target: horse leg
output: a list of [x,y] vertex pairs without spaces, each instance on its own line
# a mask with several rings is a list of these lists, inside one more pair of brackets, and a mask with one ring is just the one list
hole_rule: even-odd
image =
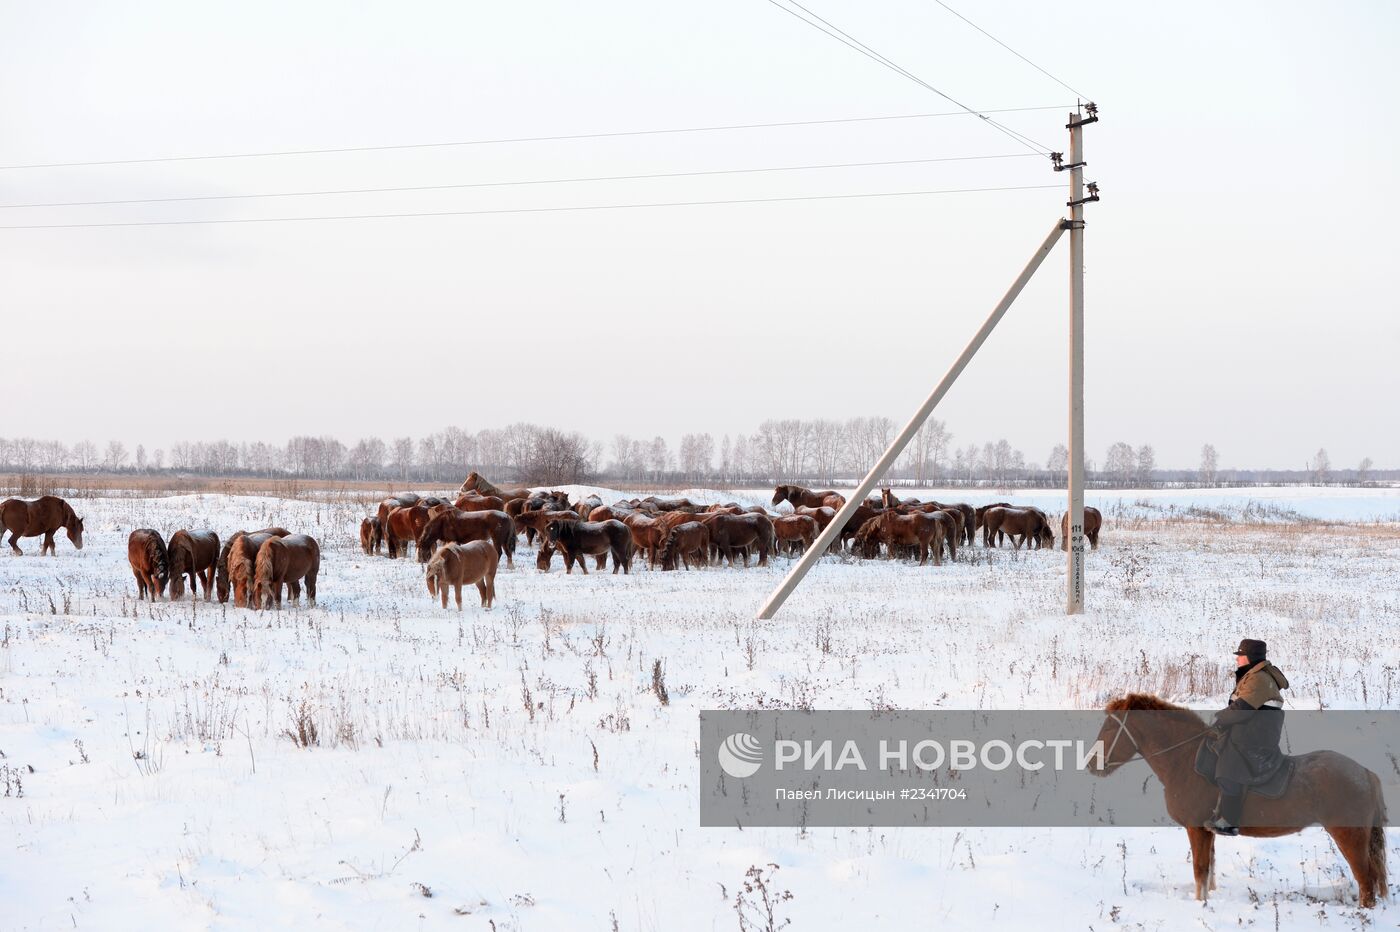
[[1370,829],[1365,827],[1325,826],[1326,830],[1349,865],[1358,885],[1360,907],[1371,908],[1375,906],[1376,894],[1370,855],[1369,851]]
[[146,584],[144,576],[140,571],[132,570],[138,585],[138,601],[144,599],[146,587]]
[[49,531],[45,533],[43,543],[41,550],[41,556],[47,552],[56,557],[56,545],[54,540],[53,531]]
[[462,583],[459,581],[454,584],[456,606],[458,611],[462,612]]
[[[596,569],[601,571],[601,570],[606,569],[607,557],[608,556],[607,551],[596,555]],[[616,561],[614,561],[614,574],[617,574],[617,568]]]
[[212,593],[215,582],[215,574],[216,566],[212,563],[206,570],[204,576],[204,585],[205,601],[210,602],[212,598]]
[[577,563],[584,575],[588,575],[587,562],[587,555],[581,552],[577,556]]
[[315,607],[316,601],[316,592],[317,574],[314,572],[309,574],[305,578],[306,586],[308,597],[308,607]]
[[22,555],[22,550],[18,547],[17,542],[19,535],[19,531],[12,531],[10,538],[9,543],[15,555],[18,556]]
[[1192,856],[1193,875],[1195,884],[1195,899],[1203,902],[1207,900],[1210,886],[1210,878],[1213,874],[1213,850],[1214,834],[1205,829],[1198,827],[1187,828]]

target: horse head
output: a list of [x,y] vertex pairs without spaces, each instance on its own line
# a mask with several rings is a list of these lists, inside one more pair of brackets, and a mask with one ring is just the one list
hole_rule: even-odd
[[771,504],[775,506],[788,499],[791,486],[785,485],[776,486],[774,495]]
[[70,541],[77,550],[82,550],[83,546],[83,520],[79,517],[70,508],[69,517],[65,524],[65,530]]

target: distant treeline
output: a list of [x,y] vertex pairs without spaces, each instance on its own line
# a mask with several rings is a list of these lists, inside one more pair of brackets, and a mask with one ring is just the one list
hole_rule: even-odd
[[[814,486],[853,485],[891,442],[899,426],[886,417],[862,417],[845,420],[766,420],[751,434],[686,433],[674,448],[663,436],[647,439],[618,434],[605,443],[578,433],[527,423],[472,432],[453,426],[425,437],[363,438],[350,446],[330,436],[296,436],[280,446],[263,442],[192,441],[157,450],[112,439],[102,447],[86,439],[70,445],[28,438],[0,439],[0,470],[20,475],[43,474],[181,475],[280,479],[455,483],[473,468],[495,480],[543,485],[587,482],[620,485],[745,487],[791,482]],[[1375,470],[1368,458],[1351,469],[1333,469],[1325,450],[1316,450],[1301,469],[1233,469],[1222,467],[1214,446],[1205,443],[1197,469],[1158,469],[1153,445],[1116,442],[1108,446],[1102,461],[1086,460],[1086,484],[1095,488],[1309,484],[1362,485],[1400,480],[1400,470]],[[1067,482],[1068,449],[1057,444],[1044,460],[1032,460],[1005,439],[956,446],[944,422],[930,418],[885,480],[900,485],[1058,487]]]

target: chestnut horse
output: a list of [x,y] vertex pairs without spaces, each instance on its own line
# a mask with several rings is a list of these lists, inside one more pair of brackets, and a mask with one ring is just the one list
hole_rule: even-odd
[[258,550],[255,566],[252,608],[257,609],[276,607],[279,611],[282,606],[282,590],[285,583],[293,604],[300,599],[300,580],[305,579],[309,605],[314,608],[316,601],[316,585],[320,562],[320,552],[317,540],[307,535],[296,534],[285,537],[269,537]]
[[[1085,505],[1084,510],[1084,534],[1088,539],[1092,549],[1096,550],[1098,545],[1098,539],[1102,526],[1102,515],[1099,509]],[[1067,511],[1063,516],[1061,521],[1062,535],[1061,550],[1067,550],[1069,545],[1069,515]]]
[[426,563],[441,543],[465,543],[478,540],[488,540],[496,549],[497,557],[506,556],[508,567],[513,567],[513,556],[516,546],[516,532],[514,519],[504,511],[466,512],[450,508],[431,518],[420,532],[417,541],[419,561]]
[[40,555],[48,552],[56,557],[55,531],[62,527],[76,550],[81,550],[83,546],[83,522],[66,501],[55,496],[45,495],[34,501],[11,498],[0,504],[0,525],[11,533],[9,543],[15,555],[23,555],[17,544],[18,538],[44,535]]
[[541,556],[556,549],[562,554],[567,573],[571,573],[575,561],[586,576],[588,572],[584,556],[610,553],[613,559],[613,575],[620,570],[629,575],[633,549],[631,532],[622,522],[614,520],[596,523],[592,522],[555,520],[548,523],[548,548],[541,547]]
[[461,510],[470,512],[475,511],[504,510],[506,503],[501,497],[492,495],[465,494],[459,497],[455,503],[455,507]]
[[379,503],[376,513],[382,524],[387,521],[388,514],[396,507],[411,507],[421,503],[421,498],[416,493],[406,492],[398,495],[385,498]]
[[736,550],[741,553],[744,567],[748,565],[749,547],[754,546],[758,549],[758,566],[766,566],[769,553],[774,549],[774,530],[772,521],[764,515],[754,514],[733,515],[715,514],[709,520],[712,543],[719,555],[732,567]]
[[[1380,778],[1352,759],[1332,751],[1317,751],[1293,757],[1294,771],[1286,791],[1277,799],[1247,793],[1240,835],[1255,837],[1275,837],[1300,832],[1305,825],[1321,823],[1351,868],[1359,887],[1360,907],[1373,908],[1378,897],[1388,897],[1384,800]],[[1196,712],[1145,694],[1131,693],[1106,705],[1107,716],[1097,738],[1106,751],[1094,773],[1101,777],[1140,757],[1145,761],[1162,784],[1168,815],[1187,830],[1191,850],[1196,899],[1204,901],[1214,884],[1214,834],[1201,826],[1211,817],[1219,793],[1215,785],[1196,772],[1195,763],[1201,744],[1212,731]],[[1153,713],[1134,716],[1133,712]]]
[[506,501],[517,498],[527,498],[531,497],[531,491],[526,487],[503,488],[495,486],[474,470],[466,478],[459,490],[459,495],[474,491],[482,495],[499,497]]
[[846,501],[845,497],[832,490],[814,491],[797,485],[777,485],[771,504],[775,506],[784,501],[788,501],[795,507],[801,505],[811,507],[827,506],[839,511]]
[[[241,531],[235,532],[223,545],[220,552],[216,569],[216,593],[221,603],[227,603],[233,583],[230,561],[236,542],[246,535],[260,535],[259,539],[254,542],[246,556],[246,573],[241,577],[251,584],[253,573],[252,561],[256,558],[257,549],[266,538],[272,536],[286,537],[291,533],[286,528],[270,527],[253,532]],[[240,590],[235,589],[235,605],[242,606],[247,603],[247,585]],[[240,563],[244,557],[240,550]]]
[[159,599],[169,580],[169,559],[166,545],[159,532],[152,528],[135,529],[129,534],[128,549],[129,563],[138,584],[138,600],[148,598],[153,602]]
[[[626,515],[621,518],[622,523],[628,528],[634,549],[646,553],[648,568],[655,568],[666,536],[666,528],[662,525],[661,518],[635,512]],[[612,509],[595,509],[595,513],[599,512]],[[598,520],[590,513],[590,521]]]
[[448,543],[440,547],[429,561],[425,573],[426,584],[431,597],[440,594],[443,609],[448,608],[448,586],[454,587],[457,610],[462,611],[462,585],[475,584],[479,590],[482,609],[490,611],[495,595],[494,582],[498,566],[498,556],[492,543],[483,539],[462,544]]
[[778,551],[785,550],[799,554],[812,544],[820,531],[819,526],[815,518],[809,515],[792,514],[778,517],[772,520]]
[[361,522],[360,533],[360,540],[363,551],[367,556],[381,551],[383,540],[383,525],[378,515],[365,517]]
[[711,543],[710,531],[706,525],[697,521],[686,521],[671,527],[661,551],[662,571],[677,569],[677,560],[678,556],[687,570],[691,568],[692,561],[701,566],[707,566],[709,562],[709,551]]
[[220,540],[214,531],[180,530],[173,535],[168,546],[171,579],[169,596],[171,600],[182,599],[184,591],[184,579],[188,575],[191,598],[197,599],[197,583],[202,582],[206,601],[212,600],[216,567],[220,551]]
[[[400,549],[407,553],[406,545],[415,542],[431,518],[428,507],[420,504],[391,509],[383,523],[384,535],[389,558],[398,558]],[[419,551],[419,562],[426,562],[428,557]]]
[[893,510],[886,510],[866,521],[858,531],[855,542],[857,552],[866,557],[878,555],[878,545],[883,542],[893,558],[897,547],[913,547],[918,554],[920,567],[926,564],[931,549],[935,565],[941,565],[941,554],[945,539],[945,521],[940,513],[914,512],[902,515]]

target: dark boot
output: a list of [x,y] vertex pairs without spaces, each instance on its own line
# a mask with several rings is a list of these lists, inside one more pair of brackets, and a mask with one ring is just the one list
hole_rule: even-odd
[[1245,798],[1243,794],[1231,795],[1222,792],[1219,797],[1213,817],[1202,826],[1217,835],[1230,836],[1236,836],[1240,834],[1239,826]]

